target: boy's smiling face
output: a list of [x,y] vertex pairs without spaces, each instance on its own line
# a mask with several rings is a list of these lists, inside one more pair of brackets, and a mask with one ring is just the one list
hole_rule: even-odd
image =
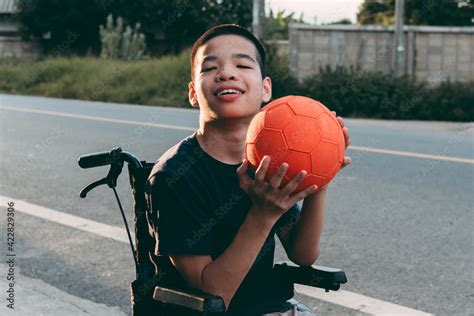
[[194,81],[189,83],[189,100],[192,105],[199,108],[205,120],[251,118],[259,111],[262,102],[268,102],[271,97],[271,81],[269,77],[262,78],[261,70],[257,58],[257,52],[253,43],[242,36],[234,35],[220,35],[213,38],[198,48],[195,58]]

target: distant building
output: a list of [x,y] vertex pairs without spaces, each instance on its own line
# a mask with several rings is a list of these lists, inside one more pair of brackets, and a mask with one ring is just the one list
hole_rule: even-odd
[[22,41],[20,34],[20,24],[18,18],[18,10],[17,5],[18,1],[14,0],[0,0],[0,58],[14,58],[35,59],[39,57],[41,51],[38,43],[34,41],[28,42]]

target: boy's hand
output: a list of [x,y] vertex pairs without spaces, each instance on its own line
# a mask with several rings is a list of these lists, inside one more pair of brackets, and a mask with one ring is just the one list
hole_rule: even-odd
[[[336,112],[335,111],[331,111],[336,118],[340,125],[343,131],[345,142],[345,149],[347,149],[349,147],[350,143],[350,138],[349,134],[348,129],[345,125],[343,120],[342,117],[338,116],[336,116]],[[347,156],[345,156],[343,160],[343,165],[342,163],[341,169],[351,163],[351,157]]]
[[253,202],[255,208],[258,209],[259,215],[263,215],[265,219],[276,220],[292,206],[300,200],[317,190],[317,186],[311,186],[295,194],[291,194],[298,186],[302,181],[306,175],[306,171],[301,171],[283,187],[279,188],[282,180],[288,169],[288,164],[284,163],[280,165],[277,171],[268,183],[264,179],[270,163],[270,157],[265,155],[255,173],[255,180],[253,180],[247,175],[248,165],[248,161],[246,158],[237,171],[241,188],[249,195]]

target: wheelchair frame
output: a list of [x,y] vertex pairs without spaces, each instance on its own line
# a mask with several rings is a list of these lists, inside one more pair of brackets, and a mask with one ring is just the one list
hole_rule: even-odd
[[[135,155],[123,151],[119,146],[109,151],[89,154],[79,157],[78,163],[81,168],[91,168],[110,164],[110,169],[106,177],[91,183],[81,190],[80,195],[84,199],[88,192],[98,186],[106,184],[114,191],[123,219],[129,240],[136,270],[136,278],[131,284],[130,289],[132,312],[134,316],[151,315],[181,316],[190,315],[226,315],[223,298],[186,287],[160,283],[160,275],[156,273],[157,266],[165,267],[170,265],[168,258],[154,256],[155,239],[154,235],[150,234],[147,218],[148,207],[146,201],[144,188],[149,175],[155,163],[148,162],[139,160]],[[289,299],[294,296],[294,284],[300,284],[334,291],[338,290],[347,280],[345,273],[342,270],[315,265],[309,266],[298,266],[290,262],[277,262],[273,268],[282,286],[282,293]],[[134,216],[133,220],[134,224],[135,240],[133,241],[121,204],[115,189],[118,177],[122,170],[124,162],[127,162],[133,201]]]

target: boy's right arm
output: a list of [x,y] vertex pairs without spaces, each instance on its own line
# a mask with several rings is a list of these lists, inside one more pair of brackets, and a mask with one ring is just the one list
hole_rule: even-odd
[[255,261],[267,238],[275,222],[271,221],[262,221],[256,215],[256,211],[251,210],[241,226],[234,239],[229,246],[216,260],[212,261],[211,256],[181,255],[170,255],[171,260],[178,270],[191,286],[205,292],[223,297],[226,309],[242,282]]
[[309,188],[294,195],[290,195],[304,178],[305,173],[301,173],[295,176],[284,188],[278,189],[288,167],[286,164],[282,164],[269,183],[264,180],[269,163],[269,157],[263,159],[255,174],[255,180],[250,179],[247,175],[248,161],[244,162],[238,170],[240,185],[249,195],[253,201],[253,205],[230,246],[213,262],[210,256],[182,255],[170,255],[171,260],[183,277],[191,286],[205,292],[223,297],[226,309],[257,257],[272,228],[284,212],[297,202],[315,191],[315,188]]

